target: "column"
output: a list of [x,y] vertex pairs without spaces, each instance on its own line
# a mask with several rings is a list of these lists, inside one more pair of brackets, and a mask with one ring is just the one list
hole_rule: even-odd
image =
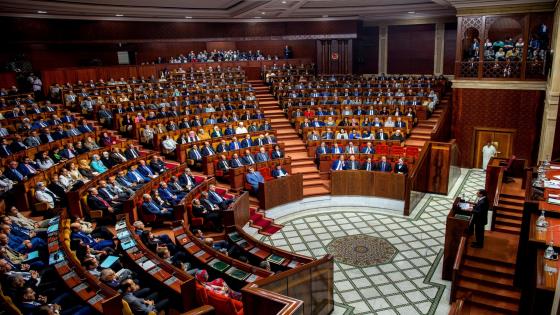
[[388,26],[386,25],[380,25],[379,28],[379,38],[378,71],[379,74],[383,73],[387,73],[387,62],[388,58],[387,54],[388,50]]
[[444,54],[445,32],[445,23],[435,23],[435,38],[434,61],[434,74],[439,75],[443,73],[444,59]]
[[[558,109],[560,93],[560,58],[554,58],[547,84],[546,97],[544,107],[538,156],[538,160],[543,160],[551,157],[554,143],[554,139],[557,122]],[[559,27],[558,23],[560,23],[560,8],[556,8],[554,28],[552,39],[552,50],[556,52],[560,51]]]

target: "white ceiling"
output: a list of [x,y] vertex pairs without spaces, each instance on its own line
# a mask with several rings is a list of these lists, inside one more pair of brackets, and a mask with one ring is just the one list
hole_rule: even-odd
[[139,0],[12,0],[0,0],[0,16],[14,16],[35,17],[128,20],[155,20],[230,21],[258,20],[267,21],[323,19],[359,19],[367,21],[415,20],[452,17],[456,14],[456,8],[478,6],[552,2],[555,0],[411,0],[161,0],[157,1]]

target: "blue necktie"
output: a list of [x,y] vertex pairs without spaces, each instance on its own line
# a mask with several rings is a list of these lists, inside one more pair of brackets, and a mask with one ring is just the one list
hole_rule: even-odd
[[23,179],[23,175],[16,169],[13,169],[14,174],[16,174],[16,175],[20,181],[21,180]]

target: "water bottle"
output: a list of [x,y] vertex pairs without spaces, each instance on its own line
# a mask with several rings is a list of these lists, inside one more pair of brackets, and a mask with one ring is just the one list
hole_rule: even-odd
[[548,247],[546,248],[544,256],[545,259],[554,259],[556,255],[556,254],[553,247],[553,242],[550,242]]
[[545,215],[545,211],[543,210],[538,218],[536,222],[536,226],[542,228],[547,228],[548,226],[548,222],[546,220]]

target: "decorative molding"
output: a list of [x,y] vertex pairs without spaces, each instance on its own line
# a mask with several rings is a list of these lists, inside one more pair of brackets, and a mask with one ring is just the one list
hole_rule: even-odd
[[547,12],[554,11],[555,6],[555,2],[546,2],[544,3],[539,3],[511,5],[486,6],[474,7],[457,7],[457,16],[480,15],[502,15],[519,13],[540,12]]
[[544,81],[524,81],[502,80],[467,80],[457,79],[452,81],[453,85],[452,86],[453,88],[472,89],[487,89],[510,90],[518,90],[545,91],[548,84]]
[[388,55],[388,26],[386,25],[383,25],[379,26],[379,46],[378,69],[378,73],[386,73],[387,71]]
[[278,40],[282,40],[286,41],[291,40],[323,40],[346,39],[357,39],[357,33],[349,33],[347,34],[327,34],[305,35],[266,36],[231,37],[186,38],[176,38],[156,39],[152,38],[144,39],[122,39],[100,40],[79,40],[57,41],[22,41],[17,44],[71,44],[101,44],[124,43],[130,44],[131,43],[160,42],[201,42],[224,41],[255,41]]
[[450,16],[448,17],[421,18],[414,19],[386,20],[388,19],[370,20],[364,20],[363,25],[366,27],[378,26],[387,25],[411,25],[424,24],[453,23],[457,22],[457,18],[454,16]]

